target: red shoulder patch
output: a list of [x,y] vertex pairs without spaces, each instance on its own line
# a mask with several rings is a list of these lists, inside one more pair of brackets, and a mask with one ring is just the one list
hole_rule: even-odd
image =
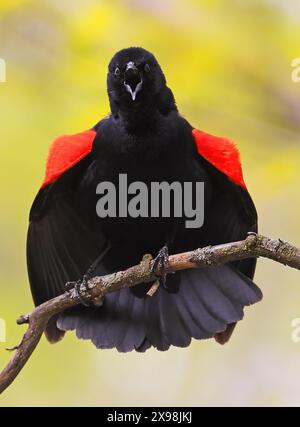
[[220,171],[226,175],[230,180],[244,189],[247,190],[243,177],[242,169],[239,152],[234,143],[229,139],[221,137],[217,137],[199,130],[193,129],[192,133],[194,137],[199,154]]
[[42,188],[54,182],[65,172],[89,154],[92,149],[93,143],[96,133],[94,130],[89,130],[77,134],[61,136],[54,140],[50,148],[47,161],[45,177],[41,187]]

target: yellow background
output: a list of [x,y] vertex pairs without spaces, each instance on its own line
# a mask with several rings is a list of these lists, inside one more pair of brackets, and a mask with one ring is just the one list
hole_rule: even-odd
[[[226,135],[234,139],[241,151],[245,178],[258,209],[261,233],[288,240],[300,245],[300,203],[299,198],[300,176],[300,83],[293,82],[291,60],[300,56],[299,34],[300,10],[299,1],[213,0],[116,0],[112,1],[80,0],[46,0],[40,1],[0,0],[0,56],[7,62],[7,82],[0,85],[0,317],[7,321],[7,343],[0,343],[0,369],[11,357],[4,349],[17,344],[25,327],[15,326],[15,319],[32,308],[26,271],[25,244],[29,208],[43,177],[45,160],[49,143],[57,134],[77,132],[89,128],[108,112],[106,89],[106,69],[109,60],[117,50],[133,45],[143,46],[157,56],[176,98],[180,111],[196,127],[218,135]],[[118,354],[115,350],[97,351],[90,343],[77,340],[71,333],[58,345],[52,346],[44,339],[16,381],[0,398],[0,405],[294,405],[300,404],[300,345],[291,341],[291,321],[300,316],[300,272],[266,260],[259,260],[256,279],[264,293],[264,301],[246,310],[246,317],[238,326],[230,343],[222,347],[211,341],[194,341],[188,349],[173,349],[164,353],[151,350],[144,354]]]

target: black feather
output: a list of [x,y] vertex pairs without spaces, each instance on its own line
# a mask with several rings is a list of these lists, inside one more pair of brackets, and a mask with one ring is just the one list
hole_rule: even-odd
[[191,338],[202,339],[213,337],[217,333],[223,333],[227,326],[243,318],[243,306],[258,302],[262,296],[256,285],[248,278],[230,266],[225,265],[218,267],[185,271],[180,273],[179,293],[170,293],[160,286],[153,297],[147,296],[140,298],[136,296],[126,288],[105,296],[103,306],[98,308],[78,308],[59,317],[58,326],[61,330],[76,330],[77,338],[90,339],[99,348],[115,348],[122,353],[134,350],[143,352],[152,346],[164,352],[171,346],[185,347],[190,344]]

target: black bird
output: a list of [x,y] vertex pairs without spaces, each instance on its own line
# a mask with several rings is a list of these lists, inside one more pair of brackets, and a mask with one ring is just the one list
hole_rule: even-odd
[[[255,207],[244,183],[237,149],[231,141],[196,130],[179,114],[172,91],[167,87],[165,77],[155,57],[143,48],[132,47],[117,52],[109,64],[107,84],[111,113],[90,130],[74,135],[65,135],[55,140],[50,150],[44,182],[31,207],[27,244],[27,258],[29,278],[34,302],[38,305],[64,292],[66,282],[80,280],[88,269],[90,275],[100,275],[124,269],[139,262],[144,254],[151,253],[155,257],[155,271],[158,263],[165,268],[169,253],[177,253],[205,246],[244,239],[248,232],[257,232],[257,216]],[[161,285],[152,297],[146,294],[152,284],[143,284],[106,295],[101,304],[88,307],[81,305],[51,319],[45,332],[49,342],[59,341],[67,330],[75,330],[78,338],[90,339],[99,348],[115,348],[123,353],[133,350],[142,352],[152,346],[160,350],[167,350],[171,345],[185,347],[190,344],[191,338],[204,339],[213,337],[222,344],[228,341],[236,323],[243,318],[243,308],[262,299],[261,291],[252,281],[256,263],[254,258],[216,267],[184,271],[161,277]],[[204,182],[204,222],[201,228],[187,228],[184,215],[180,218],[173,213],[168,217],[139,217],[121,216],[100,218],[95,211],[99,196],[95,191],[100,182],[115,183],[119,198],[118,180],[120,174],[126,174],[128,183],[143,182],[149,188],[152,182],[181,183]]]

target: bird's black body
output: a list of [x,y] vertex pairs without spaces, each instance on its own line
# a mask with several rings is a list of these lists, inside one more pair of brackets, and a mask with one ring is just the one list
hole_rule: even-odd
[[[257,231],[257,221],[255,208],[247,191],[234,183],[197,153],[191,125],[178,113],[172,93],[166,85],[162,71],[152,55],[138,47],[122,51],[113,58],[109,66],[108,89],[112,114],[95,125],[96,136],[90,153],[53,183],[40,191],[31,210],[27,249],[29,275],[34,299],[36,304],[62,293],[66,282],[80,279],[93,261],[103,254],[93,274],[103,274],[124,269],[139,262],[145,253],[156,254],[168,241],[170,253],[175,253],[194,249],[203,246],[242,239],[248,231]],[[214,336],[220,342],[224,342],[230,337],[234,324],[243,317],[243,307],[259,300],[262,294],[249,278],[253,277],[256,260],[248,260],[220,267],[181,272],[167,277],[166,288],[161,286],[153,297],[145,295],[151,284],[140,285],[131,289],[124,289],[106,296],[101,307],[78,307],[51,321],[47,330],[48,338],[56,342],[65,330],[76,329],[78,337],[91,339],[99,349],[116,347],[119,351],[144,350],[152,346],[165,351],[170,345],[185,346],[194,338],[208,338]],[[141,181],[149,186],[153,182],[205,182],[205,214],[203,227],[195,229],[184,227],[184,218],[98,218],[95,207],[98,199],[96,188],[99,182],[107,181],[118,184],[119,174],[127,174],[128,183]]]
[[[174,111],[166,117],[158,118],[150,133],[134,136],[127,134],[119,120],[115,120],[112,116],[99,124],[97,136],[95,140],[92,155],[97,159],[85,173],[84,177],[80,184],[80,190],[89,197],[87,203],[95,208],[97,197],[94,190],[96,183],[103,181],[113,182],[118,187],[119,174],[127,174],[128,184],[138,181],[143,181],[149,187],[152,182],[156,181],[161,182],[165,181],[171,183],[175,181],[182,183],[187,182],[206,181],[206,195],[208,196],[211,191],[205,170],[201,167],[189,124]],[[110,218],[102,220],[100,225],[101,230],[110,241],[116,241],[120,246],[123,242],[127,248],[129,243],[132,247],[131,254],[136,250],[136,257],[129,262],[137,262],[142,253],[150,252],[155,254],[167,240],[173,229],[183,232],[184,224],[184,218],[127,218]],[[178,246],[176,250],[188,249],[187,244],[182,240],[175,239]],[[117,256],[119,262],[123,263],[121,253]],[[91,198],[94,202],[90,203]]]

